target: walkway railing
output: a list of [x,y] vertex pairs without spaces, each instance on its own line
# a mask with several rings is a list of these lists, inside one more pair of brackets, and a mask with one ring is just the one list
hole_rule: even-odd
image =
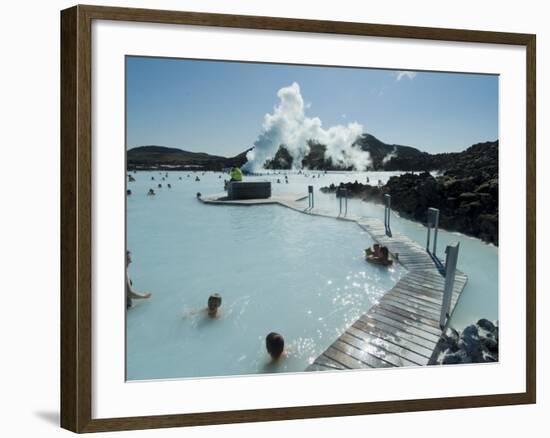
[[313,185],[309,185],[308,188],[308,209],[306,210],[312,210],[314,207],[314,187]]
[[459,243],[447,246],[445,251],[446,255],[445,270],[445,281],[443,293],[443,297],[439,323],[442,330],[444,329],[450,316],[450,310],[453,294],[459,249]]
[[385,194],[384,197],[384,203],[385,207],[384,214],[384,223],[386,234],[390,237],[392,236],[390,223],[391,209],[391,195],[389,194]]

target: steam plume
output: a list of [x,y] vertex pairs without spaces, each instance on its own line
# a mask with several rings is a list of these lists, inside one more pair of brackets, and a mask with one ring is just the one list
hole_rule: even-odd
[[363,126],[355,122],[344,125],[336,125],[324,130],[321,120],[317,117],[310,118],[305,115],[305,106],[298,83],[295,82],[291,85],[280,89],[277,93],[279,100],[272,113],[265,115],[261,133],[255,142],[254,147],[247,155],[248,162],[244,166],[245,170],[252,172],[261,170],[266,161],[274,156],[280,145],[284,145],[293,159],[293,166],[300,167],[303,158],[310,152],[308,141],[315,141],[326,146],[325,159],[331,159],[333,164],[364,171],[370,163],[370,155],[353,144],[363,132]]
[[397,149],[395,146],[390,153],[389,153],[383,158],[382,163],[384,165],[388,163],[391,159],[397,157]]

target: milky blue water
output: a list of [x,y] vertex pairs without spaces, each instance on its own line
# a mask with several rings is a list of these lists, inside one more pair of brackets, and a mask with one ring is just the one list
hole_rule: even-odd
[[[128,380],[212,376],[302,371],[356,319],[366,312],[406,271],[397,265],[389,270],[365,263],[362,250],[372,243],[371,238],[354,223],[305,215],[280,206],[259,206],[247,207],[204,205],[194,198],[197,191],[206,194],[223,192],[223,175],[216,173],[170,172],[139,172],[134,175],[136,181],[127,184],[133,195],[127,197],[127,244],[134,257],[129,272],[136,290],[153,292],[152,299],[139,301],[127,312],[127,376]],[[460,234],[440,232],[438,245],[442,252],[446,243],[460,240],[459,268],[469,275],[470,281],[453,315],[452,322],[458,329],[482,317],[498,319],[498,249]],[[382,172],[356,173],[350,172],[321,174],[313,172],[304,175],[290,174],[287,185],[282,174],[272,174],[250,178],[271,180],[274,193],[307,193],[307,184],[315,185],[316,207],[330,213],[338,212],[338,202],[334,195],[323,195],[317,188],[334,183],[360,181],[383,182],[396,173]],[[265,349],[265,336],[272,331],[280,332],[285,338],[289,356],[275,364],[271,363]],[[420,242],[425,242],[425,228],[393,214],[391,227]],[[357,200],[349,200],[348,213],[383,218],[383,207]],[[223,300],[219,319],[210,319],[204,310],[209,294],[219,292]],[[151,187],[158,193],[152,198],[145,194]]]
[[[215,173],[199,174],[201,182],[195,182],[195,175],[174,172],[163,182],[158,172],[137,172],[135,181],[127,185],[133,193],[127,200],[127,241],[133,260],[129,270],[135,290],[153,292],[151,300],[139,301],[127,312],[127,379],[144,379],[231,375],[271,372],[301,372],[348,326],[375,303],[405,272],[398,266],[388,269],[366,264],[362,250],[372,244],[371,238],[354,223],[305,215],[280,206],[259,206],[249,207],[204,205],[195,198],[196,192],[215,193],[223,190],[223,180]],[[288,356],[275,365],[271,364],[265,349],[265,336],[272,331],[282,333],[288,347]],[[212,320],[204,311],[208,296],[214,292],[220,293],[223,301],[219,318]],[[151,198],[145,194],[153,187],[157,194]]]

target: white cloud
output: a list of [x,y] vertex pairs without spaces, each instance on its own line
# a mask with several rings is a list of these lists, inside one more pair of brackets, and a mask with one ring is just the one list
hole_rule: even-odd
[[370,154],[353,145],[363,131],[363,126],[355,122],[344,125],[336,125],[327,129],[323,128],[321,120],[317,117],[306,117],[305,112],[306,106],[301,94],[299,84],[295,82],[291,85],[280,89],[277,93],[279,100],[272,113],[265,115],[261,133],[254,144],[254,149],[248,152],[247,157],[248,161],[243,168],[249,171],[260,171],[267,160],[274,156],[280,145],[284,145],[293,158],[294,167],[300,167],[303,158],[308,154],[310,149],[307,141],[312,140],[326,145],[325,159],[331,158],[334,164],[350,167],[363,171],[370,163]]
[[414,79],[417,74],[416,72],[410,71],[398,71],[394,73],[396,77],[396,80],[399,81],[403,78],[407,78],[411,80]]

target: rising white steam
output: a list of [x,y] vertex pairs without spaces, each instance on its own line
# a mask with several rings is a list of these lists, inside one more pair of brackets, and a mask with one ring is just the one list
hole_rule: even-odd
[[392,151],[385,156],[382,161],[383,166],[384,165],[388,163],[392,158],[397,157],[397,148],[394,147]]
[[370,155],[353,144],[363,132],[362,125],[355,122],[345,125],[337,125],[324,130],[321,120],[317,117],[310,118],[305,115],[305,106],[298,83],[294,82],[291,86],[281,88],[278,92],[279,102],[275,107],[273,113],[265,115],[261,133],[255,142],[254,147],[247,155],[248,162],[243,166],[244,170],[251,172],[261,171],[265,163],[274,156],[280,145],[284,145],[293,158],[293,166],[299,169],[303,158],[310,152],[308,141],[314,141],[326,146],[325,159],[331,159],[333,165],[338,165],[344,167],[352,167],[358,170],[365,170],[370,163]]

